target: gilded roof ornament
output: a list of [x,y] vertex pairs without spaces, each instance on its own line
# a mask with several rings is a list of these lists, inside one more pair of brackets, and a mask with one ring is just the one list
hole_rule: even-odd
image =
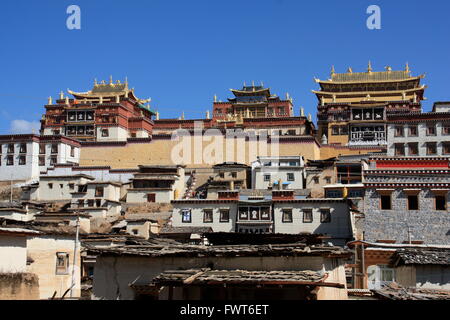
[[98,85],[97,80],[97,78],[95,78],[94,81],[94,87]]
[[386,66],[385,68],[387,72],[391,72],[392,71],[392,67],[390,66]]
[[368,63],[368,68],[367,70],[370,74],[372,71],[372,67],[370,59]]
[[352,69],[350,66],[347,71],[349,73],[353,73]]
[[60,91],[59,98],[61,100],[65,99],[64,98],[64,92],[62,91]]
[[410,73],[411,72],[409,67],[409,63],[407,62],[406,61],[405,72]]
[[112,85],[113,83],[113,78],[111,74],[110,77],[109,84]]
[[48,105],[52,105],[52,98],[51,95],[48,99]]
[[[217,102],[217,96],[215,93],[214,98],[214,102]],[[245,86],[245,83],[244,84]]]

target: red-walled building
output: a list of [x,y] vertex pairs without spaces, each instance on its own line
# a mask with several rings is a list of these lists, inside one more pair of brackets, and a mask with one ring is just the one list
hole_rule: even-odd
[[46,107],[46,112],[41,121],[41,135],[64,135],[82,141],[125,141],[131,137],[144,138],[151,136],[153,125],[152,117],[155,113],[146,105],[150,100],[143,100],[136,97],[133,89],[128,89],[128,81],[121,83],[118,79],[115,84],[111,78],[109,83],[95,81],[93,89],[87,92],[76,92],[67,90],[74,98],[65,97],[61,91],[59,99],[53,103],[51,96]]
[[206,119],[201,119],[185,120],[183,115],[180,119],[156,119],[153,130],[155,134],[170,134],[177,129],[194,130],[196,124],[204,129],[216,128],[217,129],[242,129],[245,131],[255,131],[260,133],[264,132],[270,135],[274,134],[295,136],[310,135],[314,134],[315,128],[310,115],[307,119],[302,108],[300,112],[300,116],[294,116],[293,104],[292,100],[287,93],[286,100],[281,99],[276,95],[271,94],[270,89],[262,86],[244,86],[241,90],[230,89],[234,96],[226,102],[218,101],[217,96],[214,97],[213,108],[213,114],[212,119],[208,110]]

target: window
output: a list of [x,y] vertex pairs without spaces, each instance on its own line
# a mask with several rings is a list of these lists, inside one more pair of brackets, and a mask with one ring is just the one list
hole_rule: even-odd
[[436,155],[437,153],[437,149],[436,142],[428,142],[427,144],[426,142],[427,155]]
[[229,222],[229,209],[220,209],[220,222]]
[[21,143],[23,144],[20,144],[19,151],[19,153],[26,153],[27,151],[27,145],[25,143]]
[[326,190],[326,197],[329,198],[343,198],[343,194],[342,190]]
[[70,151],[70,155],[71,157],[75,157],[75,147],[71,146],[70,149],[71,147]]
[[72,183],[69,184],[69,189],[72,190],[74,190],[75,185]]
[[288,135],[296,135],[296,131],[294,130],[288,130]]
[[109,137],[109,130],[107,129],[102,129],[101,132],[102,137]]
[[2,148],[3,150],[1,143],[0,145],[0,154],[2,154]]
[[303,223],[312,223],[313,221],[313,213],[312,209],[303,209]]
[[419,208],[418,200],[418,196],[416,195],[408,195],[407,199],[408,201],[408,210],[418,210]]
[[203,222],[206,223],[212,223],[213,221],[213,210],[211,209],[205,209],[204,212],[204,217]]
[[182,222],[185,223],[191,223],[191,210],[187,209],[183,209],[185,210],[182,210]]
[[224,172],[220,172],[219,175],[220,178],[224,178]]
[[14,153],[14,144],[9,144],[8,147],[8,153]]
[[427,135],[430,136],[435,136],[436,134],[436,129],[435,125],[428,125],[427,128]]
[[408,143],[408,151],[409,155],[418,155],[418,143]]
[[403,126],[395,126],[395,131],[394,136],[397,137],[403,137],[404,135],[404,131]]
[[5,165],[9,166],[13,166],[14,164],[14,159],[12,155],[8,155],[10,156],[7,156],[7,164]]
[[51,153],[53,154],[57,154],[58,152],[58,144],[52,144],[51,147]]
[[331,216],[330,209],[320,209],[321,215],[321,223],[330,223],[331,221]]
[[389,195],[381,195],[380,201],[381,203],[381,210],[391,210],[391,196]]
[[239,220],[248,220],[248,208],[246,207],[240,207],[239,210]]
[[397,156],[401,156],[405,155],[405,151],[404,144],[400,143],[398,144],[394,144],[394,152],[395,150],[394,154]]
[[[83,208],[84,206],[84,200],[80,199],[79,201],[78,199],[78,208]],[[89,205],[89,202],[88,203]]]
[[231,172],[231,177],[233,178],[237,178],[237,172]]
[[56,255],[56,274],[59,275],[64,275],[68,274],[69,268],[69,254],[64,252],[57,252]]
[[86,193],[87,191],[87,185],[79,185],[78,188],[78,192],[81,193]]
[[411,137],[416,136],[418,135],[417,126],[410,126],[409,129],[409,136]]
[[95,197],[103,197],[104,195],[104,187],[96,187],[95,190]]
[[339,126],[332,126],[332,135],[337,135],[341,134],[339,132]]
[[19,165],[26,165],[26,156],[23,156],[23,155],[19,157]]
[[287,181],[295,181],[294,173],[287,173]]
[[362,198],[364,195],[364,191],[362,190],[349,190],[348,193],[348,198]]
[[50,160],[50,165],[55,165],[57,162],[57,158],[55,157],[51,157]]
[[261,220],[270,220],[270,207],[262,207],[261,210]]
[[319,177],[314,177],[313,180],[315,184],[319,184]]
[[443,124],[442,127],[442,134],[445,135],[450,135],[450,124]]
[[283,222],[292,222],[292,209],[283,209]]
[[435,209],[438,210],[446,210],[446,197],[441,195],[442,196],[435,196]]
[[148,194],[147,195],[147,202],[153,203],[156,202],[156,194],[154,193],[150,193]]
[[44,144],[40,144],[39,147],[39,154],[46,154],[46,145]]
[[93,199],[90,199],[87,201],[88,207],[94,207],[94,200]]
[[325,177],[325,180],[326,184],[331,184],[331,177]]
[[49,189],[53,189],[53,183],[48,183],[48,187]]
[[447,155],[450,154],[450,142],[444,142],[442,143],[443,147],[443,154]]
[[96,199],[95,201],[96,207],[101,207],[101,199]]
[[265,174],[264,177],[264,181],[267,181],[265,182],[270,181],[271,175],[269,174]]
[[39,166],[45,166],[45,156],[39,156]]

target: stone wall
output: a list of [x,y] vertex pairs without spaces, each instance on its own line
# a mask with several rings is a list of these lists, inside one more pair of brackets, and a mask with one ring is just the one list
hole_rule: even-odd
[[35,274],[27,273],[0,273],[0,300],[39,300],[39,287],[38,278]]
[[[434,207],[434,194],[428,189],[423,189],[419,194],[419,210],[407,210],[407,195],[400,189],[396,189],[392,194],[392,210],[380,210],[380,196],[375,189],[367,189],[365,196],[365,219],[364,224],[365,240],[371,241],[382,240],[397,240],[397,244],[408,240],[408,224],[410,228],[411,240],[421,240],[428,244],[450,244],[450,216],[448,211],[436,211]],[[447,196],[447,207],[449,200]]]

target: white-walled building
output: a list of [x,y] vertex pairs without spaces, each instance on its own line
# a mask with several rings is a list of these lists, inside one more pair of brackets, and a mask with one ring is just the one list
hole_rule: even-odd
[[33,134],[19,134],[15,135],[0,135],[0,181],[21,181],[38,180],[41,171],[45,171],[49,167],[59,163],[79,163],[80,155],[80,142],[66,137],[58,136],[41,136]]
[[185,167],[180,165],[174,166],[153,166],[139,165],[139,172],[134,174],[134,176],[131,180],[131,186],[127,191],[126,203],[146,203],[150,202],[163,203],[169,203],[173,200],[178,199],[183,195],[185,188]]
[[293,190],[275,191],[270,196],[258,197],[240,197],[238,191],[222,192],[218,200],[206,199],[187,199],[171,201],[173,208],[172,227],[210,227],[215,232],[263,233],[298,234],[302,233],[321,234],[330,237],[329,241],[335,245],[344,246],[346,242],[351,241],[355,233],[354,222],[350,210],[349,202],[345,199],[330,199],[318,198],[308,199],[295,197]]
[[301,156],[285,156],[275,157],[266,156],[262,157],[258,157],[256,161],[252,162],[252,189],[267,189],[271,188],[274,190],[285,190],[304,189],[306,176],[304,158]]

